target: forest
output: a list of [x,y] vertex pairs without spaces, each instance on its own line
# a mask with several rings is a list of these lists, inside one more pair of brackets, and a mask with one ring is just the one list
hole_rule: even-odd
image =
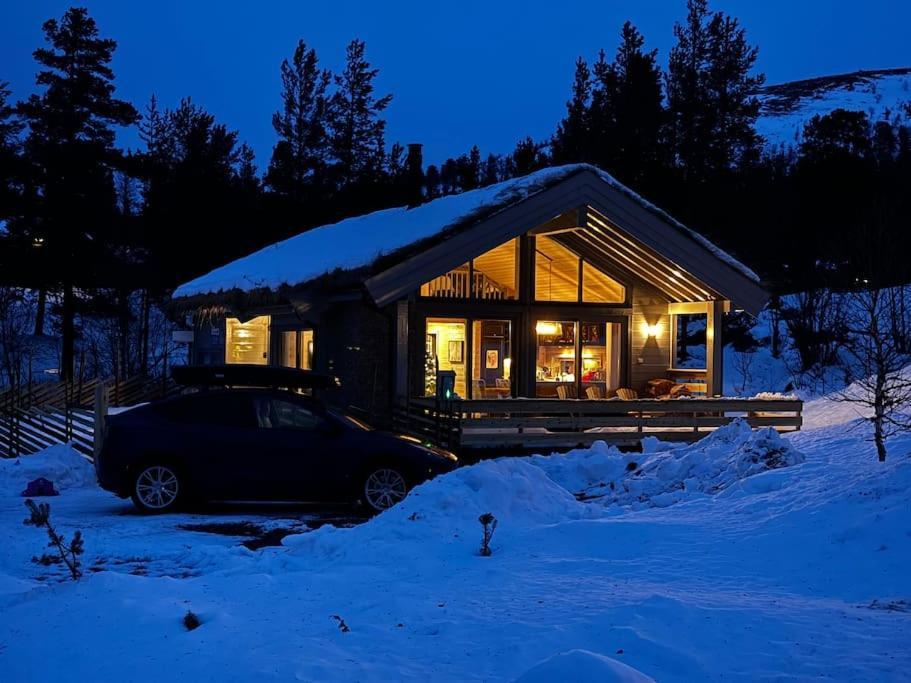
[[[809,121],[797,146],[773,149],[755,132],[764,77],[756,68],[759,49],[736,18],[710,8],[707,0],[687,0],[687,18],[673,27],[675,43],[665,59],[629,21],[620,27],[617,44],[578,59],[567,79],[566,113],[547,139],[532,139],[519,130],[511,153],[472,149],[441,162],[425,164],[418,140],[387,141],[385,115],[394,94],[377,92],[378,67],[369,61],[365,43],[355,37],[347,46],[344,70],[335,74],[322,67],[316,51],[301,39],[280,66],[281,83],[272,120],[276,138],[268,163],[261,169],[239,131],[229,129],[188,94],[176,106],[163,106],[154,95],[145,103],[119,100],[111,64],[117,45],[83,8],[72,8],[43,24],[45,42],[35,49],[35,93],[15,102],[0,72],[0,322],[2,381],[12,383],[22,374],[22,354],[43,337],[60,337],[59,376],[65,380],[77,372],[125,376],[162,370],[170,326],[167,296],[175,286],[218,265],[306,229],[373,210],[420,203],[443,195],[467,191],[552,165],[580,162],[595,164],[751,265],[773,291],[772,310],[808,337],[808,368],[839,338],[825,307],[832,291],[849,291],[859,283],[896,284],[911,281],[906,253],[911,237],[911,131],[907,111],[872,120],[864,113],[837,110]],[[127,150],[117,144],[117,133],[130,126],[139,130],[140,147]],[[797,293],[802,305],[781,304],[781,297]]]

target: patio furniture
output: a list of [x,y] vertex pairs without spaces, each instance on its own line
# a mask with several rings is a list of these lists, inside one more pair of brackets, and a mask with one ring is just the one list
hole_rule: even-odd
[[634,400],[638,399],[638,393],[636,390],[628,388],[618,388],[616,393],[618,397],[623,400]]

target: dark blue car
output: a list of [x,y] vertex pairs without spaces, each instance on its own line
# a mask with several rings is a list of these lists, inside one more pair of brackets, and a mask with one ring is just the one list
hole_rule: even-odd
[[100,486],[123,497],[130,496],[141,512],[153,513],[171,511],[188,501],[295,501],[331,503],[346,502],[363,503],[370,511],[381,511],[401,501],[413,486],[456,467],[456,457],[447,451],[421,444],[417,439],[374,430],[353,418],[326,408],[320,400],[288,390],[266,387],[258,388],[213,388],[141,406],[108,417],[102,447],[95,463]]

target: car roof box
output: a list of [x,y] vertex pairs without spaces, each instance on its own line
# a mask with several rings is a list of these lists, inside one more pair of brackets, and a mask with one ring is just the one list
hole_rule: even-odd
[[232,364],[228,365],[195,365],[173,366],[172,377],[177,384],[185,386],[204,387],[263,387],[297,389],[328,389],[341,386],[337,377],[300,369],[272,366]]

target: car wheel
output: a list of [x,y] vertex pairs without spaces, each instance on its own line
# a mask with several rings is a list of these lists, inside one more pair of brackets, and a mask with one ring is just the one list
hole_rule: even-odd
[[183,481],[177,470],[170,464],[154,463],[141,466],[136,472],[133,482],[131,496],[134,503],[141,512],[150,514],[167,512],[175,509],[183,497]]
[[381,512],[393,506],[405,498],[408,491],[407,481],[402,473],[394,468],[382,467],[369,472],[366,477],[363,488],[364,500],[369,509],[375,512]]

